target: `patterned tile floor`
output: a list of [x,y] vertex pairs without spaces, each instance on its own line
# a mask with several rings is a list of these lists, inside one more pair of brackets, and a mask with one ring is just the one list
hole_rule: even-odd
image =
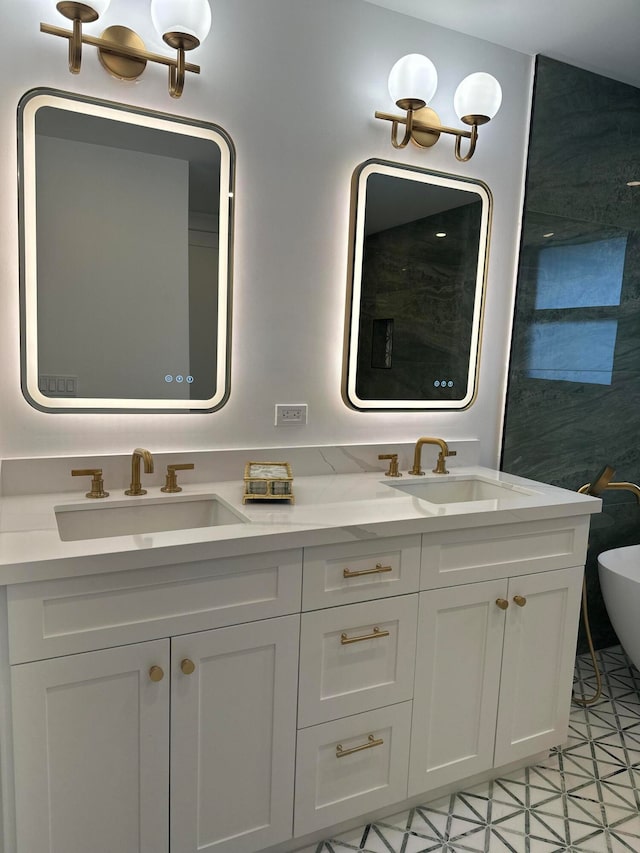
[[[309,848],[317,853],[475,853],[640,853],[640,676],[619,646],[597,653],[603,671],[603,697],[588,709],[572,705],[569,742],[562,748],[555,749],[543,763],[380,821]],[[577,659],[575,673],[576,691],[594,695],[594,671],[588,654]]]

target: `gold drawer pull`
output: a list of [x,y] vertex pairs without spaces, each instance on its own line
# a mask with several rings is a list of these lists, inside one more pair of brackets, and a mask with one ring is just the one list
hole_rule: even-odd
[[347,749],[343,749],[342,745],[338,744],[336,747],[336,757],[341,758],[364,750],[383,745],[383,739],[376,739],[373,735],[369,735],[368,738],[367,743]]
[[193,661],[185,657],[181,662],[180,666],[182,673],[186,675],[190,675],[194,672],[196,667]]
[[158,682],[162,680],[164,676],[164,670],[159,666],[155,665],[150,668],[149,673],[149,677],[152,682]]
[[500,609],[505,610],[509,607],[509,603],[508,600],[501,598],[496,599],[496,604]]
[[373,569],[359,570],[353,571],[347,568],[343,569],[343,574],[344,578],[350,578],[367,575],[384,573],[393,571],[393,566],[384,566],[379,563]]
[[389,630],[381,630],[379,627],[375,626],[370,634],[352,637],[348,637],[346,633],[341,633],[341,644],[345,645],[378,638],[386,637],[390,635]]
[[515,595],[513,599],[516,605],[520,607],[524,607],[526,605],[527,601],[526,597],[519,595]]

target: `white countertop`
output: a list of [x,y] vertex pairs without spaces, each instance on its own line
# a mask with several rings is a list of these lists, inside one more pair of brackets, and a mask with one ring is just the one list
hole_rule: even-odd
[[[0,499],[0,585],[163,565],[291,548],[362,540],[371,538],[434,532],[592,514],[600,511],[600,499],[477,466],[455,468],[447,475],[404,476],[401,480],[387,478],[379,472],[296,477],[293,484],[295,505],[284,501],[242,504],[243,481],[191,484],[178,495],[165,495],[155,486],[144,496],[128,498],[120,491],[112,491],[108,499],[86,500],[84,491],[12,496]],[[92,509],[116,503],[182,499],[199,495],[215,496],[248,520],[243,523],[62,542],[57,527],[55,508],[90,504]],[[471,477],[515,487],[506,500],[496,499],[457,503],[433,503],[415,498],[391,486],[418,482],[454,480]]]

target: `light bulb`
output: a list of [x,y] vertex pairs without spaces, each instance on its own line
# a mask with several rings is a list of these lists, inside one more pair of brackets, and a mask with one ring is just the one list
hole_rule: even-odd
[[90,5],[98,15],[99,17],[103,15],[107,10],[110,4],[110,0],[90,0],[90,2],[86,4]]
[[202,43],[208,34],[211,26],[211,11],[208,0],[151,0],[151,16],[154,27],[162,38],[168,33],[175,33],[187,35]]
[[85,23],[89,23],[96,20],[105,13],[109,6],[111,0],[86,0],[86,2],[66,2],[62,0],[56,4],[57,10],[68,19],[73,20],[76,18]]
[[500,107],[502,99],[502,92],[499,82],[490,74],[483,72],[478,72],[468,76],[459,84],[454,96],[454,108],[458,117],[462,119],[467,116],[481,116],[491,119],[496,115]]
[[388,84],[389,92],[392,99],[397,105],[399,101],[418,100],[428,104],[435,94],[438,80],[435,66],[427,57],[417,54],[411,54],[403,57],[394,64],[389,75]]

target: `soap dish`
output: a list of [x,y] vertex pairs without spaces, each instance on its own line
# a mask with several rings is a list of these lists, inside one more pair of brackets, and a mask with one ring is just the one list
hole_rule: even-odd
[[286,462],[248,462],[245,467],[244,476],[244,487],[243,504],[250,500],[287,500],[294,504],[295,500],[292,489],[293,477],[290,465]]

